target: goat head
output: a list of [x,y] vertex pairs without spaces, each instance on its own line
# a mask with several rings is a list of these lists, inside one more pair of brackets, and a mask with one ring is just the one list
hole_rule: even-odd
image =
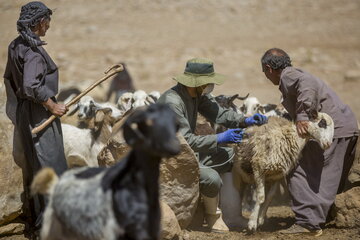
[[180,143],[176,136],[179,125],[175,114],[171,108],[164,104],[154,104],[147,107],[136,109],[128,118],[124,124],[124,137],[127,143],[135,149],[142,149],[150,154],[165,157],[175,155],[180,152]]

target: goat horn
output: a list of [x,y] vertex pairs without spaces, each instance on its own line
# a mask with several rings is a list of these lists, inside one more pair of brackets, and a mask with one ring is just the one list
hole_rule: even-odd
[[248,99],[249,93],[244,97],[237,97],[237,99],[241,100],[245,100],[247,97]]
[[236,94],[234,95],[230,98],[231,102],[232,102],[239,97],[239,94]]

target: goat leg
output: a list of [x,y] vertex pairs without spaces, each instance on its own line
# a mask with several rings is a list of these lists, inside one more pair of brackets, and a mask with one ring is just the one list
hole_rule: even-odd
[[266,193],[265,197],[265,201],[260,210],[258,221],[258,226],[259,226],[263,225],[266,215],[268,208],[279,186],[279,181],[274,182],[276,183],[270,183],[270,188]]
[[248,224],[248,229],[252,232],[256,231],[257,230],[259,213],[261,204],[265,201],[265,180],[264,176],[262,176],[254,171],[254,175],[256,186],[256,202],[253,210],[250,216]]

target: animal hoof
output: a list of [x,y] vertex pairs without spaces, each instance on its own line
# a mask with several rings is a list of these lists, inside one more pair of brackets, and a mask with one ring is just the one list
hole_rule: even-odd
[[259,226],[262,226],[264,223],[264,218],[259,218],[258,223]]
[[251,232],[255,232],[257,228],[257,225],[255,221],[249,221],[248,226],[248,230]]

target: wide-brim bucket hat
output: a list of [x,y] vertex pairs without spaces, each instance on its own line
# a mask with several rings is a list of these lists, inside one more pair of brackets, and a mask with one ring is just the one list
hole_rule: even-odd
[[223,83],[225,79],[225,76],[221,74],[215,73],[214,68],[213,62],[211,60],[203,58],[194,58],[187,61],[184,73],[173,78],[176,81],[186,86],[191,87],[198,87],[206,84],[213,83],[219,85]]

